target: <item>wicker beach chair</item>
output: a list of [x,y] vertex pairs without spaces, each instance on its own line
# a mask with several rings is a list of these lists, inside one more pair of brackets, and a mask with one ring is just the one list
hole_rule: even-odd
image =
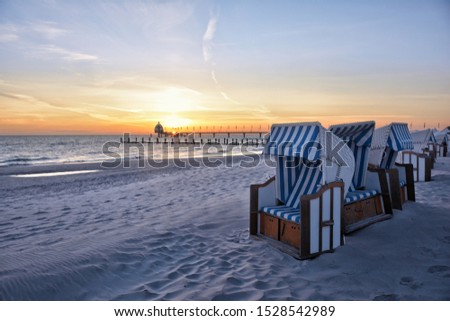
[[344,224],[346,233],[350,233],[374,223],[391,218],[392,216],[392,209],[386,170],[379,168],[368,169],[369,155],[375,124],[372,120],[367,122],[362,122],[334,125],[330,126],[329,130],[344,141],[345,141],[352,151],[355,159],[355,170],[351,185],[344,200]]
[[[251,185],[250,206],[250,234],[267,239],[269,243],[297,258],[304,259],[313,257],[325,252],[331,252],[344,243],[342,216],[344,195],[350,186],[354,171],[354,159],[351,150],[337,137],[323,128],[320,123],[309,123],[279,124],[272,126],[269,140],[265,147],[265,155],[276,163],[276,175],[263,184]],[[332,154],[338,148],[338,154]]]
[[447,151],[449,139],[449,135],[447,133],[447,129],[443,130],[445,131],[434,131],[434,135],[436,140],[436,145],[435,143],[436,149],[436,157],[446,157],[447,155]]
[[[388,176],[389,190],[393,209],[402,209],[402,205],[406,200],[415,201],[414,168],[412,164],[408,162],[396,162],[399,152],[410,152],[413,148],[411,136],[406,123],[392,123],[388,125],[374,130],[371,149],[369,153],[369,167],[382,168],[386,170]],[[428,156],[422,155],[427,158],[431,161]]]
[[434,136],[432,133],[431,129],[425,129],[427,130],[418,131],[411,133],[412,150],[406,150],[400,151],[397,158],[397,162],[403,164],[413,164],[413,171],[414,181],[416,182],[431,181],[431,170],[433,166],[435,152],[428,153],[430,146],[433,150],[435,147],[434,143],[432,143]]
[[425,129],[423,130],[411,132],[411,136],[413,144],[413,152],[420,154],[424,154],[430,157],[432,161],[431,166],[432,169],[436,158],[436,139],[432,129]]

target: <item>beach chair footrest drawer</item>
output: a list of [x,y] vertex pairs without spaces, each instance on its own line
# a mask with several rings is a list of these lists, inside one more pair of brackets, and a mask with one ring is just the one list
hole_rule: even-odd
[[376,196],[372,197],[349,204],[344,206],[344,222],[345,226],[350,225],[363,220],[377,215],[382,213],[381,200],[380,194]]
[[301,234],[300,225],[296,223],[284,220],[280,220],[280,241],[295,247],[298,248],[300,247]]
[[273,216],[269,215],[265,213],[260,213],[260,233],[266,236],[276,240],[279,240],[279,230],[280,220],[277,218]]

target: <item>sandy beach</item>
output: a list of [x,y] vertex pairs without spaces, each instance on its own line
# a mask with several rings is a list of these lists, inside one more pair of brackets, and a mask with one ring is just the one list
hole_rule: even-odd
[[[346,245],[331,254],[326,254],[312,260],[299,261],[267,245],[265,241],[248,237],[249,184],[266,181],[275,171],[263,163],[254,167],[241,167],[237,164],[242,158],[237,157],[232,167],[151,168],[103,169],[97,164],[86,164],[0,168],[0,300],[450,300],[450,158],[438,158],[431,183],[416,183],[417,203],[406,203],[402,212],[396,211],[393,219],[379,223],[346,237]],[[10,175],[41,172],[59,172],[68,170],[99,170],[75,175],[39,177],[15,177]]]

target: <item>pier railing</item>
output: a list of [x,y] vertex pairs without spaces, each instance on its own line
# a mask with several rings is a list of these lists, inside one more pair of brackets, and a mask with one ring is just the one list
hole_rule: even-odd
[[146,137],[135,137],[131,138],[130,134],[126,133],[120,138],[120,142],[125,144],[142,143],[146,143],[150,144],[154,143],[171,144],[209,144],[232,145],[265,145],[269,133],[263,132],[187,132],[183,132],[173,135],[169,134],[157,135],[150,135]]

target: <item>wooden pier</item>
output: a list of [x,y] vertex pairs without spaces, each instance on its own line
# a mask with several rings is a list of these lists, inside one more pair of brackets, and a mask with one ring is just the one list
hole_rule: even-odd
[[150,144],[154,143],[159,144],[198,144],[202,145],[205,144],[228,145],[253,145],[251,146],[265,145],[268,133],[266,132],[181,132],[175,134],[151,135],[147,137],[135,137],[132,139],[128,133],[124,134],[124,136],[120,138],[120,143],[131,144],[135,144],[139,143],[146,144]]

